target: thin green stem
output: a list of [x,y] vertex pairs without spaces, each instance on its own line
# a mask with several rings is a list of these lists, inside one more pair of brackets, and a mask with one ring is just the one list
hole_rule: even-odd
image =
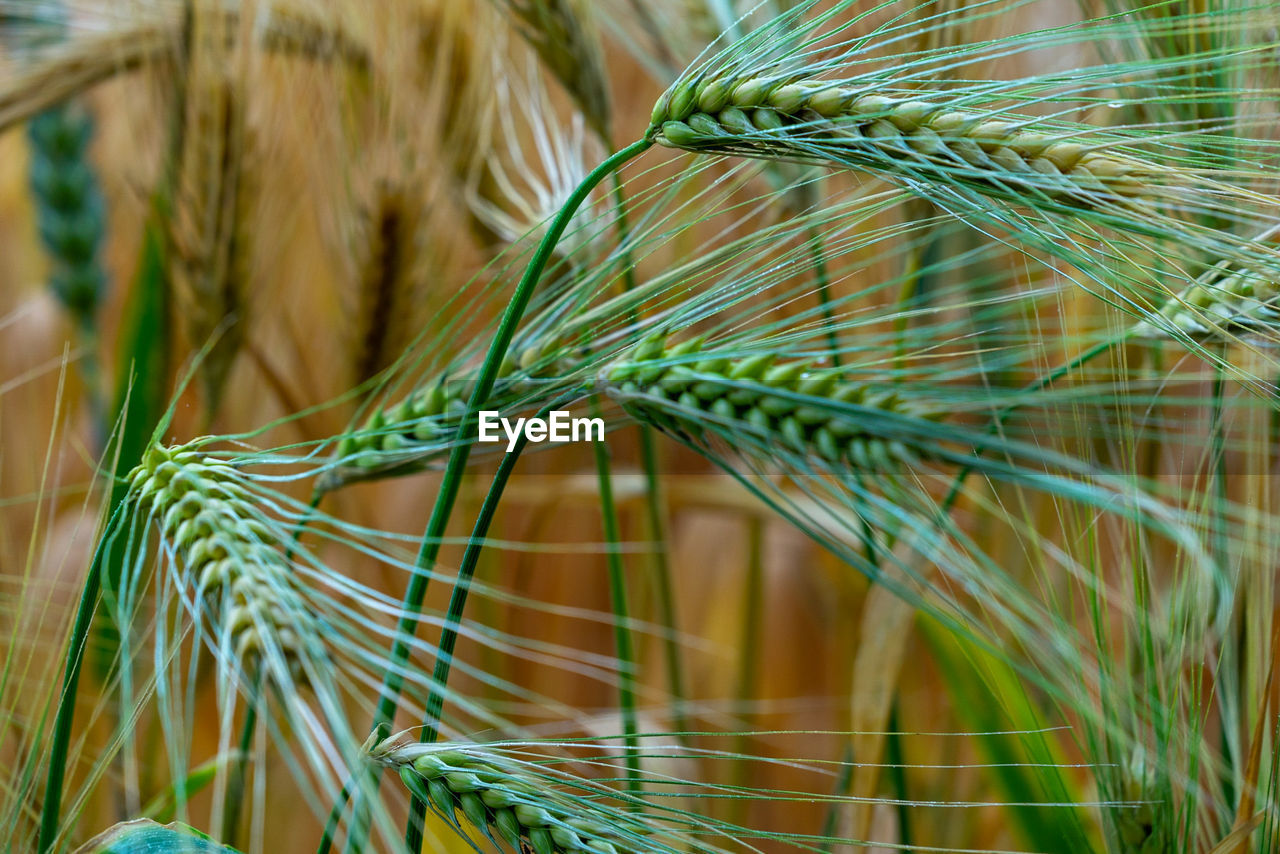
[[[764,542],[765,524],[759,516],[753,515],[746,519],[747,537],[747,574],[744,593],[745,597],[739,636],[739,665],[736,694],[744,710],[738,716],[743,722],[746,730],[751,730],[753,722],[749,711],[756,697],[760,657],[760,641],[763,636],[765,564],[764,557]],[[745,791],[749,782],[750,765],[743,761],[734,763],[735,785]],[[748,755],[750,732],[743,731],[736,736],[735,752],[742,756]],[[733,800],[735,823],[741,823],[746,819],[747,799]]]
[[[615,171],[611,176],[611,188],[615,213],[617,220],[618,241],[621,250],[623,286],[624,291],[632,291],[635,286],[635,275],[634,264],[628,244],[630,237],[630,226],[623,183],[620,175]],[[611,156],[617,154],[610,147]]]
[[[514,447],[504,456],[480,509],[461,562],[448,610],[442,629],[419,741],[432,744],[438,739],[440,722],[458,634],[472,582],[491,525],[507,483],[528,441],[526,433],[521,432]],[[406,845],[411,852],[421,849],[423,823],[427,805],[415,797],[412,802],[406,833]],[[541,409],[535,417],[544,417],[551,411],[567,404],[575,397],[576,393],[561,398]]]
[[[425,530],[414,573],[407,586],[373,724],[373,730],[393,720],[404,681],[404,673],[432,569],[437,559],[446,527],[459,491],[471,450],[475,426],[470,417],[463,417],[460,422],[432,512]],[[573,215],[600,181],[653,145],[652,139],[645,138],[615,153],[593,170],[569,197],[552,222],[530,261],[505,310],[480,371],[468,403],[469,412],[477,412],[490,396],[504,357],[545,268]],[[352,842],[352,850],[359,852],[363,847],[363,839],[358,836]],[[370,779],[370,795],[376,788],[378,779],[375,773]]]
[[232,847],[236,846],[244,795],[248,761],[253,735],[258,719],[258,705],[262,697],[263,668],[259,662],[251,681],[247,705],[238,745],[239,754],[233,764],[227,787],[227,804],[223,819],[220,841]]
[[343,813],[350,800],[353,789],[356,783],[356,778],[354,774],[344,785],[331,809],[323,830],[322,836],[317,848],[317,854],[330,854],[334,838]]
[[80,373],[85,385],[85,395],[97,447],[102,448],[108,444],[108,433],[107,410],[103,388],[102,368],[97,354],[99,340],[96,329],[89,324],[80,324],[81,345],[84,350],[80,360]]
[[658,469],[657,451],[653,430],[647,425],[641,425],[639,440],[642,464],[646,481],[646,513],[650,541],[654,544],[652,554],[659,620],[665,631],[663,645],[668,681],[668,689],[671,695],[673,722],[677,732],[684,733],[689,731],[685,707],[687,695],[684,688],[683,666],[677,634],[677,616],[670,564]]
[[[645,508],[650,541],[653,545],[652,564],[658,602],[659,619],[665,631],[663,642],[664,656],[673,709],[672,716],[676,731],[685,733],[688,729],[684,708],[686,697],[680,651],[676,631],[677,620],[658,470],[659,463],[653,428],[646,424],[639,424],[639,445],[646,486]],[[635,288],[635,267],[628,245],[630,230],[625,194],[620,176],[615,172],[612,177],[614,203],[618,226],[618,237],[624,266],[622,280],[624,293]],[[638,321],[634,308],[631,313],[631,323]]]
[[822,826],[820,841],[816,849],[823,854],[829,854],[834,846],[839,826],[841,799],[847,797],[851,790],[855,765],[853,748],[851,741],[846,747],[840,765],[840,771],[833,789],[833,801],[827,809]]
[[[461,420],[416,563],[416,571],[408,586],[402,605],[403,614],[398,625],[374,726],[392,721],[403,682],[401,671],[409,653],[409,644],[415,632],[431,569],[438,555],[443,535],[460,487],[463,473],[471,452],[474,427],[470,418],[464,416]],[[475,412],[486,402],[496,380],[500,366],[545,267],[570,220],[592,189],[606,176],[651,146],[652,142],[646,139],[625,148],[607,159],[589,175],[568,199],[537,248],[502,317],[468,402],[468,411]]]
[[[625,570],[620,550],[621,536],[616,505],[613,493],[608,450],[603,441],[595,441],[593,446],[600,496],[601,514],[605,540],[611,603],[614,621],[615,651],[618,660],[619,680],[619,702],[622,721],[628,773],[627,786],[632,795],[641,795],[640,759],[635,702],[635,657],[630,625]],[[593,399],[592,415],[599,416],[599,403]]]
[[[1226,376],[1223,368],[1228,348],[1223,344],[1214,363],[1211,397],[1212,403],[1209,430],[1213,493],[1207,513],[1214,569],[1220,578],[1230,570],[1230,546],[1226,526],[1225,515],[1229,500],[1224,409]],[[1233,772],[1223,775],[1224,797],[1226,803],[1234,803],[1236,798],[1235,785],[1236,773],[1241,773],[1241,746],[1238,739],[1231,734],[1229,727],[1222,727],[1224,761]],[[1246,635],[1244,621],[1248,616],[1248,609],[1244,608],[1231,620],[1227,630],[1228,635],[1223,644],[1223,657],[1228,661],[1240,662]],[[1221,682],[1226,683],[1236,679],[1237,684],[1223,692],[1224,719],[1240,718],[1239,699],[1246,687],[1237,668],[1228,665],[1223,667]],[[1219,594],[1215,589],[1212,600],[1205,606],[1211,613],[1217,609]]]
[[886,761],[889,766],[888,771],[894,797],[897,802],[896,807],[899,842],[904,852],[910,852],[912,841],[910,804],[907,788],[905,759],[902,747],[902,737],[900,721],[900,705],[899,698],[895,696],[890,711],[886,741]]
[[[872,579],[879,579],[882,569],[874,531],[867,517],[861,516],[860,536],[864,550],[864,557],[872,572]],[[854,751],[853,739],[849,739],[844,760],[846,766],[842,771],[835,792],[838,797],[847,797],[851,790],[853,773]],[[828,807],[824,821],[823,835],[828,838],[821,847],[822,854],[827,854],[833,849],[829,837],[833,836],[837,828],[842,802],[837,798]],[[865,480],[860,472],[854,472],[854,478],[860,493],[866,493]]]
[[830,295],[830,284],[821,235],[815,225],[809,227],[809,240],[813,263],[815,281],[817,286],[817,293],[826,327],[828,342],[831,352],[832,363],[834,367],[840,367],[842,363],[839,340],[835,325],[835,317]]

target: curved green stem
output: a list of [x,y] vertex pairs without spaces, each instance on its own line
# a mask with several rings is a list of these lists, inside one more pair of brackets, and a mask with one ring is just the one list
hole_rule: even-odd
[[[403,669],[409,658],[411,640],[415,634],[431,571],[438,556],[445,530],[459,491],[471,450],[474,428],[471,417],[463,417],[460,422],[432,512],[425,530],[414,573],[409,582],[401,605],[402,615],[398,623],[372,728],[390,723],[394,717],[404,680]],[[468,403],[468,411],[475,412],[486,402],[496,381],[501,364],[546,265],[574,214],[599,182],[652,145],[652,139],[645,138],[624,148],[608,158],[592,171],[569,197],[550,225],[508,303],[480,371]],[[360,851],[364,841],[358,838],[351,843],[353,850]],[[370,789],[376,789],[377,775],[370,780]]]
[[[403,683],[400,671],[409,654],[409,642],[415,632],[431,568],[437,558],[445,528],[460,488],[462,476],[470,454],[473,429],[472,419],[465,417],[461,420],[417,560],[417,571],[410,581],[402,604],[404,613],[399,622],[374,726],[391,722]],[[651,146],[652,142],[646,139],[628,146],[607,159],[584,179],[559,212],[536,250],[503,315],[468,402],[468,409],[474,413],[485,403],[497,378],[500,366],[543,270],[571,218],[590,192],[602,179]]]
[[[445,689],[451,670],[458,632],[474,575],[491,525],[507,483],[528,441],[523,431],[518,437],[515,446],[504,457],[482,504],[462,559],[438,646],[430,691],[426,705],[424,721],[419,736],[419,742],[433,743],[437,740],[445,696]],[[422,829],[427,805],[414,796],[406,831],[406,844],[409,851],[420,851],[422,843]],[[544,417],[551,411],[565,405],[579,394],[564,396],[540,410],[535,417]]]

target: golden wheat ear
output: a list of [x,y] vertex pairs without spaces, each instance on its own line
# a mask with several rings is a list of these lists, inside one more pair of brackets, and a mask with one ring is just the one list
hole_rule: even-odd
[[254,135],[246,123],[248,90],[244,73],[244,55],[226,53],[215,40],[195,29],[183,87],[182,146],[175,165],[172,215],[168,222],[171,277],[192,344],[197,348],[217,338],[200,365],[200,378],[209,414],[217,411],[226,382],[247,337],[250,323],[253,291],[249,281],[254,234],[251,218],[255,162]]
[[[184,41],[188,23],[176,8],[125,15],[107,15],[99,26],[78,27],[73,36],[24,60],[0,79],[0,130],[10,128],[111,78],[150,67],[172,67],[175,52]],[[263,49],[314,61],[338,61],[360,70],[371,67],[367,48],[339,28],[330,27],[325,20],[298,12],[273,9],[261,24],[258,34]],[[232,40],[239,22],[238,12],[205,10],[205,18],[219,18],[218,35],[224,42]]]
[[589,5],[578,0],[498,0],[517,18],[519,30],[564,88],[574,98],[587,121],[601,139],[608,140],[612,121],[612,107],[607,76],[598,37],[589,18]]

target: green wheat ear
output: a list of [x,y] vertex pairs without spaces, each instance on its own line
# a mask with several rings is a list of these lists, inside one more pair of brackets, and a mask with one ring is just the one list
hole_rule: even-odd
[[98,262],[99,248],[105,232],[104,206],[95,172],[87,157],[87,149],[92,133],[92,120],[86,111],[71,105],[60,105],[33,118],[28,127],[31,144],[31,185],[37,202],[39,231],[54,264],[50,286],[81,329],[93,330],[95,317],[106,287],[106,277]]
[[130,497],[140,517],[156,519],[163,540],[171,546],[195,580],[196,594],[210,600],[215,606],[222,626],[229,634],[236,657],[255,662],[281,655],[293,680],[307,682],[316,662],[324,659],[321,628],[296,587],[297,579],[247,490],[241,485],[234,466],[184,446],[170,447],[154,445],[146,453],[141,464],[129,475]]
[[[919,461],[922,453],[907,434],[894,436],[893,421],[905,419],[935,421],[943,416],[941,408],[905,398],[895,389],[871,383],[850,381],[841,369],[823,368],[808,360],[780,361],[776,352],[734,357],[714,350],[697,337],[668,347],[664,338],[653,337],[640,344],[626,360],[615,363],[603,376],[603,386],[629,414],[678,436],[702,440],[713,427],[747,433],[755,439],[838,464],[849,464],[864,470],[878,470]],[[885,424],[878,430],[867,426],[878,415]]]
[[[447,454],[460,425],[470,411],[468,400],[474,386],[474,378],[448,376],[447,372],[423,384],[397,403],[377,409],[368,416],[363,427],[344,436],[338,442],[335,465],[318,478],[317,487],[320,491],[333,490],[354,482],[418,470]],[[507,354],[501,365],[488,407],[498,409],[544,398],[553,381],[563,374],[567,364],[557,357],[559,343],[552,336],[545,341]]]
[[993,118],[991,114],[958,108],[935,97],[873,93],[818,80],[724,79],[678,83],[657,101],[651,118],[657,142],[674,148],[841,163],[874,172],[890,171],[947,182],[960,181],[978,189],[1033,206],[1050,203],[1069,208],[1140,208],[1154,186],[1178,177],[1173,170],[1102,150],[1102,144],[1072,132],[1048,134],[1030,130],[1036,119],[1016,117]]
[[573,798],[549,787],[547,779],[536,777],[520,764],[502,760],[479,744],[460,745],[408,743],[399,735],[381,739],[376,731],[364,747],[371,761],[396,769],[407,788],[459,831],[464,822],[496,843],[507,843],[512,849],[537,854],[571,854],[578,851],[593,854],[622,854],[667,848],[658,844],[643,844],[649,830],[641,819],[601,807],[589,798]]

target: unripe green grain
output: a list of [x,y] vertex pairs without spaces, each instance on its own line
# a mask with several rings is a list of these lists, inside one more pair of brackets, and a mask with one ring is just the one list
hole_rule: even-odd
[[823,150],[830,151],[830,163],[880,172],[908,172],[915,179],[932,174],[938,181],[960,181],[1033,206],[1050,202],[1077,208],[1132,207],[1145,203],[1161,180],[1173,177],[1169,170],[1126,156],[1114,154],[1084,140],[1055,138],[1024,129],[1029,120],[994,118],[978,111],[949,108],[929,100],[860,91],[818,80],[773,80],[753,78],[736,83],[723,79],[679,83],[655,105],[653,125],[658,143],[678,148],[748,155],[755,144],[762,158],[787,157],[786,146],[796,142],[795,159],[823,161]]
[[398,769],[406,786],[413,792],[424,792],[432,807],[453,824],[460,816],[481,832],[501,839],[514,848],[547,854],[593,851],[603,854],[628,854],[642,850],[629,842],[645,831],[644,825],[631,818],[622,819],[594,805],[593,801],[572,799],[548,787],[545,780],[531,778],[521,765],[489,756],[478,744],[461,751],[445,747],[431,748],[390,738],[379,741],[375,734],[364,747],[371,760]]
[[129,500],[140,514],[147,514],[158,523],[161,537],[192,579],[195,593],[210,601],[219,617],[219,628],[229,636],[236,657],[255,662],[272,650],[282,654],[295,681],[307,680],[307,662],[315,663],[322,635],[320,626],[303,601],[290,566],[233,466],[189,449],[156,445],[147,451],[140,465],[129,475]]
[[943,412],[926,404],[906,401],[893,392],[845,379],[841,372],[800,360],[779,362],[773,353],[735,357],[704,351],[703,339],[692,339],[660,351],[650,340],[638,346],[630,359],[622,359],[609,368],[602,381],[632,416],[680,436],[701,439],[715,425],[734,433],[741,431],[832,463],[853,463],[862,468],[877,468],[916,460],[921,454],[912,450],[910,437],[881,436],[879,432],[893,429],[891,419],[872,433],[861,413],[842,411],[841,405],[883,412],[889,418],[936,420]]

